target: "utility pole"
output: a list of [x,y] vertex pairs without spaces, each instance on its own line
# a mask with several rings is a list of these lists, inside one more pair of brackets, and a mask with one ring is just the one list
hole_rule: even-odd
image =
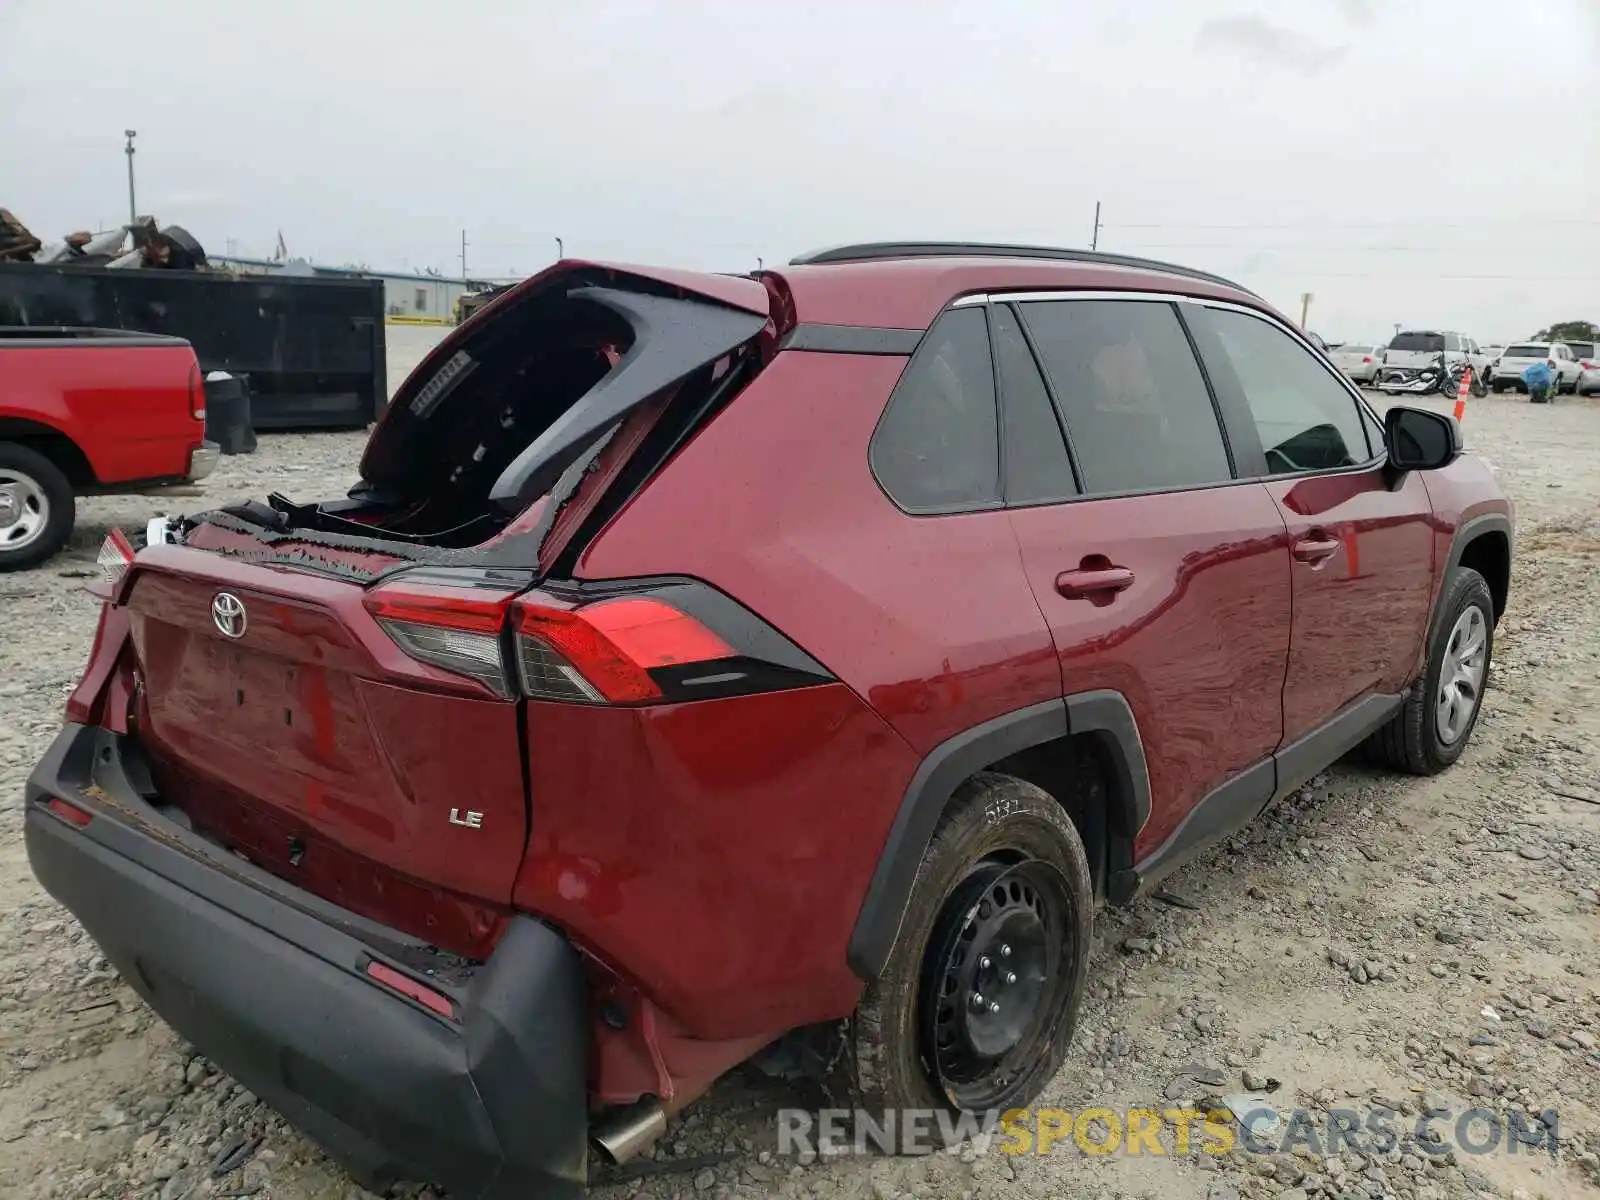
[[462,280],[465,281],[467,274],[467,254],[466,254],[468,243],[465,229],[461,229],[460,267]]
[[562,238],[558,235],[554,237],[558,251],[558,260],[564,259],[564,243]]
[[1307,328],[1308,314],[1310,305],[1314,297],[1312,293],[1308,292],[1301,295],[1302,307],[1300,323],[1303,331]]
[[1091,242],[1091,251],[1097,250],[1098,242],[1098,235],[1101,224],[1100,218],[1101,214],[1101,202],[1097,200],[1095,210],[1094,224]]
[[134,140],[137,135],[135,130],[126,128],[125,133],[126,142],[124,147],[127,158],[128,192],[129,196],[129,224],[133,224],[137,220],[135,194],[134,171]]

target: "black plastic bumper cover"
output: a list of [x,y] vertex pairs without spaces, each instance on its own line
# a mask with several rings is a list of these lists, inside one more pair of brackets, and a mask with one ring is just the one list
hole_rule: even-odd
[[[444,1185],[454,1197],[490,1199],[581,1195],[586,1171],[587,1034],[581,965],[577,953],[555,932],[531,918],[517,918],[488,962],[457,987],[427,983],[453,1000],[460,1020],[452,1023],[373,983],[364,972],[374,958],[404,971],[407,948],[426,953],[427,947],[302,893],[229,856],[163,817],[139,794],[123,761],[121,740],[105,730],[69,724],[34,771],[26,787],[26,845],[33,870],[46,889],[74,913],[130,985],[176,1030],[329,1151],[369,1187],[413,1178]],[[56,796],[94,815],[78,829],[44,806]]]

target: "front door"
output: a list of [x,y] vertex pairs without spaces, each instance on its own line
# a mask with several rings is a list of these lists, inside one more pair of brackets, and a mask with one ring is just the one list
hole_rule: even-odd
[[[1238,481],[1211,395],[1171,300],[1130,295],[1125,299],[1031,299],[991,307],[1001,397],[1009,512],[1033,592],[1052,632],[1066,695],[1110,688],[1127,698],[1144,745],[1151,789],[1151,814],[1134,842],[1136,861],[1157,848],[1206,794],[1272,754],[1282,738],[1281,693],[1289,644],[1290,573],[1283,520],[1263,483]],[[1055,442],[1064,429],[1071,458]]]
[[1381,429],[1354,390],[1285,326],[1247,310],[1197,302],[1184,308],[1210,376],[1219,393],[1237,388],[1252,419],[1268,487],[1288,528],[1292,561],[1293,629],[1283,705],[1285,743],[1312,731],[1364,696],[1402,692],[1419,669],[1434,579],[1430,497],[1419,473],[1395,479],[1386,468]]

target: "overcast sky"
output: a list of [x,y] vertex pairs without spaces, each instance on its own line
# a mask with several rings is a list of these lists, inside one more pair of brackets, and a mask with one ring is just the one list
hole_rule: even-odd
[[137,129],[138,209],[190,229],[212,253],[270,254],[280,228],[291,253],[321,262],[458,271],[463,226],[469,274],[529,273],[554,259],[557,234],[571,255],[738,270],[839,241],[917,237],[1089,244],[1096,199],[1104,203],[1100,248],[1165,258],[1230,274],[1297,316],[1301,292],[1313,292],[1311,327],[1350,340],[1388,334],[1394,323],[1458,328],[1486,341],[1524,336],[1548,321],[1600,314],[1600,0],[1082,0],[921,0],[764,4],[730,0],[449,5],[433,0],[0,0],[0,200],[44,239],[125,218],[124,127]]

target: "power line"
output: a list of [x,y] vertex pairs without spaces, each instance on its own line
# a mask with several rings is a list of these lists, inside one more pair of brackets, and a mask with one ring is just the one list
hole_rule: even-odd
[[1531,226],[1600,226],[1600,218],[1553,218],[1539,219],[1525,218],[1504,220],[1469,222],[1412,221],[1384,221],[1360,223],[1339,223],[1323,222],[1289,223],[1253,222],[1241,223],[1105,223],[1102,228],[1110,230],[1233,230],[1256,231],[1260,230],[1397,229],[1476,229],[1498,227],[1527,228]]
[[[1591,283],[1594,275],[1549,275],[1520,273],[1512,274],[1471,274],[1437,273],[1399,274],[1364,272],[1334,272],[1296,269],[1293,273],[1296,278],[1355,278],[1371,280],[1456,281],[1507,281],[1514,282],[1537,281],[1565,281]],[[1261,274],[1273,274],[1269,270]]]
[[1255,253],[1367,253],[1476,254],[1500,252],[1600,252],[1600,246],[1575,246],[1571,243],[1551,244],[1523,244],[1496,246],[1481,243],[1449,246],[1339,245],[1276,245],[1241,242],[1181,243],[1149,243],[1135,240],[1130,246],[1139,250],[1228,250]]

